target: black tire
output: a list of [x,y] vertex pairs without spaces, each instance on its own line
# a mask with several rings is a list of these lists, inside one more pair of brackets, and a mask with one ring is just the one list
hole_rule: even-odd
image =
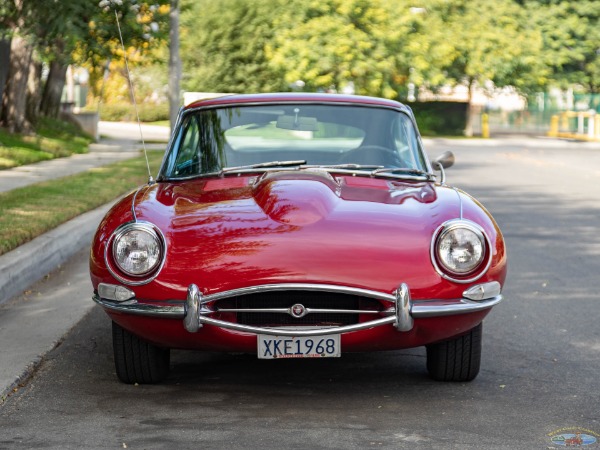
[[441,381],[449,381],[462,382],[471,381],[478,375],[480,368],[482,341],[482,324],[480,324],[472,329],[466,334],[443,342],[427,346],[427,369],[430,375],[434,380]]
[[129,384],[148,384],[157,383],[163,380],[167,377],[170,366],[170,349],[161,348],[142,340],[129,332],[114,322],[112,322],[112,327],[114,359],[117,376],[121,382]]

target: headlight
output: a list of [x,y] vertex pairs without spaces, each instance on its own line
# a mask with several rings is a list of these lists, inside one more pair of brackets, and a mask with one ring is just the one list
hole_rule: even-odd
[[[158,270],[162,263],[164,258],[164,240],[160,232],[150,224],[138,222],[124,225],[115,232],[112,242],[112,259],[119,271],[128,276],[138,278],[144,277],[150,275]],[[118,278],[124,281],[122,278],[113,273]]]
[[490,261],[487,241],[482,230],[472,222],[457,220],[448,222],[441,227],[435,235],[432,245],[432,260],[437,270],[445,277],[460,282],[471,282],[474,278],[464,279],[476,272],[486,260]]

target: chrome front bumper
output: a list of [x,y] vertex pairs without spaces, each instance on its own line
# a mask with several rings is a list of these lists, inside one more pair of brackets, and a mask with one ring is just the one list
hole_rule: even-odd
[[[471,313],[489,309],[502,301],[501,285],[495,281],[473,286],[465,291],[462,298],[451,300],[411,300],[408,286],[404,283],[392,294],[375,291],[342,286],[315,284],[281,284],[263,285],[226,291],[203,296],[196,284],[189,285],[185,303],[178,301],[171,306],[140,303],[133,297],[125,299],[126,295],[119,291],[120,300],[104,298],[100,294],[109,294],[124,287],[104,284],[99,285],[99,294],[94,295],[93,300],[107,310],[136,315],[174,319],[182,319],[185,329],[194,334],[205,324],[227,329],[257,334],[284,336],[317,336],[353,332],[391,324],[400,332],[406,332],[412,330],[414,319]],[[390,307],[382,312],[386,317],[350,325],[322,328],[314,327],[278,328],[257,327],[214,319],[208,316],[216,312],[208,307],[209,302],[232,297],[265,292],[286,290],[327,292],[356,295],[371,298],[389,303]],[[262,312],[292,312],[291,308],[262,310]],[[306,314],[328,312],[329,310],[307,309]],[[346,311],[352,314],[359,311]]]

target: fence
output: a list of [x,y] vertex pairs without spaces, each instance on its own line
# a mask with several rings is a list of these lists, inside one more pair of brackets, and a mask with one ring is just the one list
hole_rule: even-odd
[[[600,94],[576,94],[567,91],[563,92],[542,93],[529,97],[527,109],[512,111],[490,110],[474,110],[475,114],[481,118],[483,114],[487,114],[489,132],[493,135],[514,133],[544,135],[585,140],[600,140]],[[482,120],[475,120],[475,135],[481,131],[479,124]]]
[[552,116],[550,128],[548,132],[548,136],[578,139],[581,140],[600,141],[600,115],[593,109],[586,111],[566,111]]

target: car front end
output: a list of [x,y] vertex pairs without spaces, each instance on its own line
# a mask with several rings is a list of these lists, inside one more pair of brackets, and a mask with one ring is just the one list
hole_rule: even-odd
[[[431,163],[425,157],[412,115],[404,105],[377,99],[325,95],[305,96],[284,95],[236,96],[195,104],[183,110],[156,184],[144,186],[115,205],[100,225],[92,246],[91,271],[95,301],[105,309],[112,321],[118,378],[126,382],[153,382],[164,378],[165,352],[171,348],[254,353],[265,359],[318,357],[338,357],[345,352],[390,350],[427,345],[429,373],[436,379],[463,381],[475,378],[479,369],[481,321],[502,298],[501,292],[506,274],[506,255],[503,239],[495,221],[481,205],[465,193],[437,181]],[[450,371],[446,362],[449,342],[473,341],[469,366]],[[148,366],[161,376],[136,373],[133,368],[145,356],[128,357],[127,338],[160,355]]]

